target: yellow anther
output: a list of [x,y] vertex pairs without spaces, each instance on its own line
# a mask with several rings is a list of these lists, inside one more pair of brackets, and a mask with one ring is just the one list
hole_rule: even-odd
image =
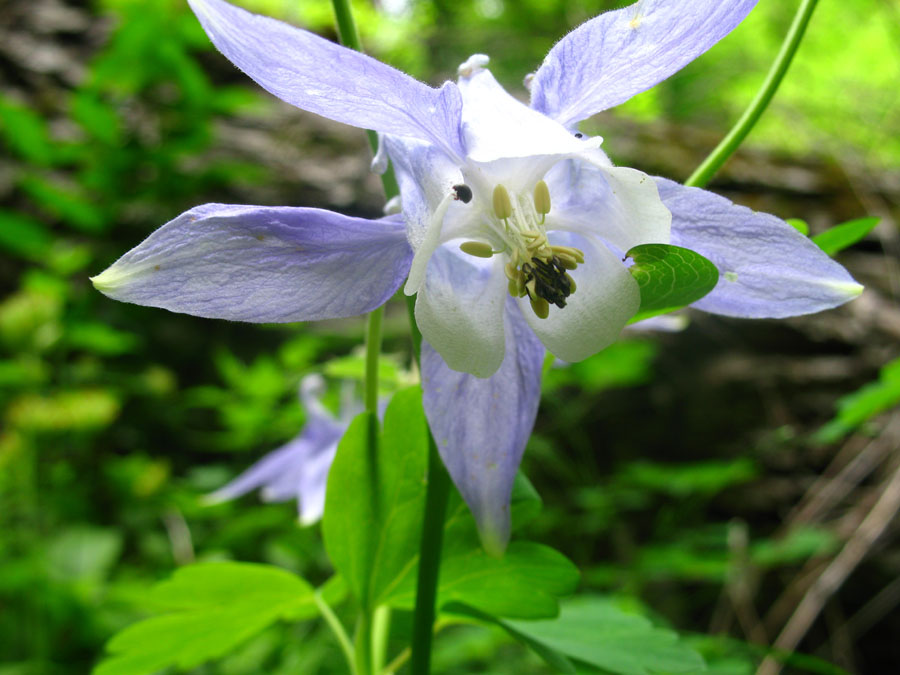
[[534,192],[534,199],[535,209],[538,214],[545,215],[550,211],[551,205],[549,189],[545,181],[541,180],[535,185]]
[[566,253],[557,252],[556,257],[560,262],[564,268],[568,270],[572,270],[576,269],[578,263],[575,258],[571,256]]
[[509,219],[512,215],[512,203],[508,191],[502,184],[498,184],[494,189],[492,199],[494,213],[498,219],[503,220]]
[[535,315],[542,319],[546,319],[549,314],[549,302],[543,298],[531,296],[530,303]]
[[584,263],[584,253],[579,249],[573,247],[561,246],[552,246],[553,253],[558,256],[562,257],[563,256],[573,259],[576,263],[580,264]]
[[567,274],[565,276],[568,281],[570,285],[570,294],[573,294],[575,292],[577,287],[575,282],[571,275]]
[[473,241],[467,241],[462,243],[459,247],[463,252],[476,257],[485,258],[489,258],[495,254],[491,245],[483,242]]

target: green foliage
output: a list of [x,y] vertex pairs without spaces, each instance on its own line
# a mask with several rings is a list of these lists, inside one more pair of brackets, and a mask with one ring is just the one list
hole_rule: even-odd
[[877,225],[880,219],[876,217],[866,217],[849,221],[835,226],[813,237],[812,241],[818,245],[825,253],[832,256],[862,239]]
[[882,368],[876,381],[866,384],[857,391],[839,399],[837,415],[814,435],[814,440],[821,443],[831,443],[837,441],[869,420],[900,403],[900,359],[895,359]]
[[639,285],[641,298],[640,308],[631,323],[653,316],[675,310],[698,300],[711,291],[718,281],[718,271],[714,264],[696,252],[680,247],[662,244],[645,244],[631,248],[626,255],[635,261],[629,270]]
[[[400,578],[409,572],[418,549],[425,493],[422,478],[425,474],[427,451],[425,418],[421,406],[421,390],[416,387],[397,393],[386,411],[384,433],[378,438],[376,421],[367,413],[359,415],[344,435],[328,477],[323,532],[326,548],[335,567],[342,575],[363,607],[370,611],[381,604]],[[370,435],[378,445],[370,453]]]
[[168,613],[138,622],[114,636],[107,646],[111,656],[93,671],[97,675],[146,675],[170,666],[188,669],[229,652],[274,622],[280,620],[295,620],[315,616],[317,612],[312,587],[300,577],[271,566],[243,563],[207,563],[182,568],[169,580],[159,584],[150,592],[149,603]]
[[[344,435],[329,475],[323,530],[328,555],[362,605],[370,610],[382,604],[411,609],[415,595],[416,565],[425,497],[423,480],[427,460],[426,425],[418,386],[395,394],[385,414],[384,432],[377,439],[377,451],[370,456],[366,444],[374,422],[366,413],[358,416]],[[488,556],[481,547],[469,511],[457,496],[448,512],[438,592],[439,604],[461,601],[498,616],[537,618],[556,615],[558,597],[572,593],[578,580],[577,570],[560,554],[547,547],[530,542],[513,542],[504,556],[498,559]],[[517,481],[513,509],[516,522],[533,516],[539,498],[524,478]]]
[[678,638],[674,632],[656,627],[642,616],[626,611],[614,600],[598,596],[583,596],[563,602],[559,617],[553,620],[541,621],[497,621],[511,635],[531,647],[552,666],[562,672],[596,672],[593,668],[586,670],[575,666],[572,661],[621,675],[650,675],[660,673],[688,673],[705,669],[703,658]]

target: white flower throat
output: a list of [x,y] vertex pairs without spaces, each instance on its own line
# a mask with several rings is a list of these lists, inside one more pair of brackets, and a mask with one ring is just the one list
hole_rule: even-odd
[[[462,251],[475,257],[489,258],[496,254],[506,255],[509,259],[505,266],[509,292],[515,298],[528,296],[533,311],[540,318],[547,318],[550,304],[564,309],[568,297],[577,290],[575,282],[568,273],[584,261],[584,253],[577,248],[551,245],[546,234],[545,219],[550,210],[550,194],[546,183],[542,180],[536,184],[532,195],[516,193],[512,196],[502,183],[495,186],[492,195],[492,207],[485,219],[487,241],[466,241],[459,246]],[[453,187],[457,200],[467,203],[472,199],[472,190],[464,184]]]

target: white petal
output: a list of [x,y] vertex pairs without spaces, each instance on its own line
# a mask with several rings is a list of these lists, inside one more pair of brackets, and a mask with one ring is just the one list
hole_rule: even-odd
[[545,178],[550,190],[552,207],[548,217],[548,229],[565,229],[589,236],[599,236],[623,253],[637,245],[649,243],[669,243],[672,216],[659,196],[655,181],[642,172],[631,168],[606,166],[598,160],[591,162],[572,160],[557,164]]
[[490,176],[487,180],[503,180],[511,190],[529,189],[554,164],[564,157],[575,156],[600,145],[602,138],[578,139],[561,125],[533,110],[507,93],[487,69],[472,66],[470,75],[460,77],[459,86],[463,96],[462,134],[468,160]]
[[551,305],[548,318],[540,319],[532,311],[527,297],[519,300],[523,315],[546,348],[554,355],[568,362],[580,361],[598,352],[616,340],[627,322],[637,311],[640,305],[639,287],[620,259],[602,244],[579,236],[557,233],[551,239],[552,243],[574,246],[584,251],[586,262],[570,273],[576,282],[577,289],[567,300],[567,307],[561,308]]
[[487,260],[473,258],[451,248],[452,244],[436,249],[430,260],[425,282],[418,294],[415,311],[417,323],[424,337],[444,359],[450,368],[482,377],[489,377],[499,368],[504,355],[503,305],[506,292],[507,281],[503,271],[503,261],[499,255]]

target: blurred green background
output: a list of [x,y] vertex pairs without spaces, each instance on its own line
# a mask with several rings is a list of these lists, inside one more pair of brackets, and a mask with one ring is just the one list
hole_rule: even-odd
[[[209,508],[200,499],[298,431],[304,419],[295,397],[300,378],[313,371],[332,376],[331,403],[361,341],[362,322],[354,320],[305,325],[255,326],[205,320],[114,302],[94,291],[87,279],[185,208],[210,201],[323,207],[372,217],[383,203],[362,133],[290,108],[259,90],[214,50],[181,0],[3,0],[0,7],[0,675],[90,672],[110,634],[145,614],[141,596],[151,584],[193,560],[231,559],[272,562],[321,582],[329,573],[317,528],[298,528],[294,504],[261,505],[254,497]],[[900,189],[900,6],[890,0],[822,2],[792,69],[765,118],[711,187],[744,204],[808,222],[813,233],[863,214],[883,219],[875,233],[840,257],[868,291],[853,304],[825,314],[782,322],[741,322],[691,314],[684,331],[634,334],[589,361],[550,372],[538,424],[523,466],[546,503],[531,536],[555,546],[580,565],[585,589],[621,595],[666,624],[688,632],[718,673],[751,673],[762,652],[744,643],[771,644],[804,596],[869,515],[896,467],[898,368],[880,370],[899,356],[897,218]],[[584,123],[617,162],[683,181],[725,132],[758,88],[799,3],[762,0],[750,17],[721,44],[664,84]],[[471,53],[488,52],[495,75],[516,95],[554,41],[587,17],[628,3],[597,0],[378,0],[354,3],[367,51],[433,85],[444,81]],[[895,526],[885,533],[828,599],[798,648],[824,661],[794,660],[784,672],[829,672],[824,660],[856,674],[900,670],[900,547]],[[340,655],[331,636],[316,624],[272,628],[223,661],[197,669],[203,673],[339,673]],[[498,633],[475,628],[454,630],[438,641],[436,672],[542,673],[546,667]],[[241,5],[334,37],[330,3],[323,0],[245,0]],[[397,301],[388,307],[385,350],[399,369],[410,366],[405,307]]]

